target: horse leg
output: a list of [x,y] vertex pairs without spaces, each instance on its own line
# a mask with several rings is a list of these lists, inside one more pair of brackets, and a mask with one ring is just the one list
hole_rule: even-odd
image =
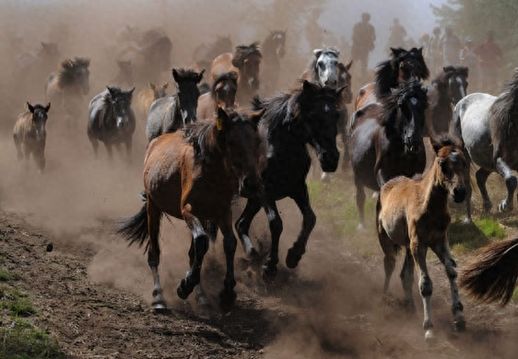
[[128,162],[132,163],[131,162],[132,156],[132,140],[130,139],[126,141],[125,142],[126,151]]
[[209,244],[209,240],[207,235],[205,232],[202,224],[198,218],[192,215],[190,205],[186,205],[182,211],[182,215],[192,234],[194,246],[194,258],[185,278],[181,280],[180,284],[177,289],[178,296],[182,299],[186,299],[193,290],[195,286],[200,283],[200,274],[204,256],[208,250]]
[[270,279],[274,278],[277,273],[278,253],[278,249],[280,237],[283,230],[283,223],[274,200],[266,204],[266,208],[265,208],[269,224],[271,235],[271,243],[270,254],[267,261],[263,267],[263,274],[265,278]]
[[428,272],[426,261],[427,248],[425,245],[418,243],[417,239],[411,239],[411,249],[412,255],[419,268],[420,272],[419,288],[423,304],[424,314],[423,328],[425,331],[425,340],[432,340],[434,336],[433,331],[433,326],[431,318],[431,297],[433,290],[433,285]]
[[42,150],[35,150],[33,153],[33,157],[40,172],[41,173],[43,173],[44,169],[45,169],[46,161],[44,153]]
[[112,161],[113,159],[113,154],[112,145],[108,143],[105,143],[105,148],[106,148],[109,160]]
[[98,151],[99,143],[95,137],[89,136],[89,139],[93,149],[95,158],[98,158]]
[[496,161],[496,168],[499,174],[504,178],[508,193],[507,198],[501,201],[498,208],[500,212],[505,212],[513,210],[513,198],[518,182],[515,176],[513,176],[512,171],[509,167],[503,160],[500,156]]
[[359,179],[355,179],[356,191],[356,203],[358,211],[359,219],[359,223],[357,227],[358,230],[364,230],[365,226],[364,217],[364,211],[365,201],[366,197],[364,188]]
[[235,223],[235,227],[242,245],[247,256],[252,257],[256,257],[258,254],[251,241],[249,237],[249,229],[252,221],[255,216],[261,208],[261,205],[258,200],[254,199],[248,199],[244,210],[239,218]]
[[24,156],[22,149],[22,144],[18,137],[17,136],[13,136],[14,141],[17,152],[17,158],[18,160],[22,160]]
[[350,162],[350,156],[348,148],[347,139],[346,129],[346,125],[344,124],[342,129],[340,133],[341,140],[343,145],[343,149],[342,170],[343,172],[347,172],[347,169]]
[[288,251],[286,262],[288,268],[295,268],[305,252],[307,241],[316,223],[316,216],[311,207],[309,199],[309,196],[306,184],[304,182],[301,192],[292,197],[295,201],[303,217],[302,228],[295,243],[293,245]]
[[232,226],[232,214],[230,208],[223,217],[223,219],[219,226],[223,235],[223,243],[226,261],[226,273],[224,281],[224,287],[220,295],[220,302],[221,306],[224,310],[228,310],[234,303],[236,298],[236,294],[234,290],[236,283],[234,275],[234,260],[237,243]]
[[[486,182],[491,172],[483,168],[479,168],[476,172],[476,178],[477,184],[481,194],[483,202],[483,207],[484,213],[488,214],[491,210],[492,204],[489,197],[486,186]],[[469,196],[466,200],[467,201],[472,199]]]
[[445,237],[445,239],[439,242],[436,246],[432,247],[432,249],[444,266],[450,285],[452,301],[452,312],[454,319],[454,325],[456,330],[463,331],[466,325],[463,313],[463,306],[460,300],[456,279],[457,277],[456,264],[452,257]]
[[[204,290],[203,289],[201,282],[196,286],[195,291],[195,295],[196,301],[199,306],[207,306],[208,304],[208,300]],[[195,243],[194,238],[191,234],[191,243],[188,254],[189,256],[189,266],[192,267],[195,257]]]
[[402,270],[400,274],[401,281],[405,296],[405,305],[407,309],[411,312],[415,312],[415,306],[412,293],[412,289],[414,281],[414,260],[411,252],[409,248],[406,248],[406,253],[404,262]]
[[158,269],[160,258],[159,233],[160,227],[161,211],[148,199],[147,205],[148,227],[148,232],[150,237],[148,251],[148,264],[152,273],[154,284],[153,292],[152,293],[153,297],[152,306],[155,311],[160,312],[165,311],[167,308],[164,298],[163,298]]
[[381,207],[380,202],[378,199],[376,210],[376,227],[378,235],[379,242],[382,249],[384,253],[384,267],[385,277],[383,291],[385,295],[388,292],[390,281],[395,267],[397,251],[397,248],[393,242],[391,241],[383,227],[379,221],[379,214]]

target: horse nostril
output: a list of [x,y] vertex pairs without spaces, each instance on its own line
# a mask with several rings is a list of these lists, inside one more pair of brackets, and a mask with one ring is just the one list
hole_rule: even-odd
[[456,187],[458,188],[454,188],[453,195],[454,193],[454,199],[457,203],[461,202],[465,199],[466,195],[466,189],[463,187]]

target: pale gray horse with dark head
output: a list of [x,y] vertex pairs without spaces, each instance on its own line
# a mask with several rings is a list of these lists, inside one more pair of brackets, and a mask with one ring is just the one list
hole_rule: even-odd
[[[513,210],[513,196],[517,186],[517,179],[511,172],[518,169],[518,147],[516,143],[518,136],[518,69],[516,69],[512,79],[503,92],[498,97],[483,93],[473,93],[463,98],[456,106],[454,110],[454,115],[450,131],[463,139],[465,149],[471,161],[480,167],[476,173],[476,180],[482,196],[484,211],[489,212],[492,206],[486,187],[486,181],[491,172],[497,172],[505,181],[507,189],[507,197],[501,201],[498,207],[499,211],[505,212]],[[467,197],[467,220],[471,220],[471,189],[469,185]]]
[[177,88],[177,92],[175,95],[157,99],[150,107],[148,114],[146,129],[146,134],[149,141],[165,133],[173,132],[196,120],[197,105],[200,94],[198,84],[202,81],[204,70],[199,73],[191,69],[173,69],[172,72]]

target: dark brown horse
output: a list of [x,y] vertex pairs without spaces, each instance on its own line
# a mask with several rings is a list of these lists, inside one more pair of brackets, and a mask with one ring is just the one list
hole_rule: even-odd
[[159,238],[160,220],[163,214],[169,215],[184,220],[192,233],[191,249],[189,250],[190,268],[187,275],[178,286],[177,293],[180,298],[186,299],[200,281],[200,273],[204,256],[209,246],[209,237],[202,223],[210,220],[217,225],[223,234],[223,245],[225,253],[227,270],[224,282],[224,288],[220,296],[221,304],[225,309],[235,301],[234,257],[236,248],[236,240],[232,227],[231,201],[234,195],[246,189],[261,193],[260,175],[265,154],[257,127],[261,113],[251,115],[249,119],[240,114],[219,109],[215,121],[200,121],[190,124],[183,130],[162,135],[151,142],[148,146],[144,164],[144,181],[146,202],[140,211],[122,225],[119,231],[130,243],[146,244],[148,255],[148,262],[154,279],[153,306],[155,310],[164,310],[166,306],[162,293],[158,271],[160,256]]
[[236,106],[235,99],[236,98],[238,74],[236,72],[224,73],[216,79],[212,85],[211,91],[200,96],[198,100],[197,113],[197,119],[205,119],[212,118],[216,112],[218,107],[226,109],[234,108]]
[[403,82],[408,80],[412,77],[422,80],[426,80],[429,76],[429,71],[424,60],[422,53],[422,48],[414,48],[407,50],[400,48],[391,48],[391,58],[379,64],[376,69],[375,82],[367,84],[361,88],[355,102],[355,111],[372,103],[374,103],[391,94],[391,90],[397,88]]
[[257,92],[260,85],[259,80],[260,66],[262,55],[257,43],[253,43],[249,45],[241,45],[236,47],[234,53],[225,53],[218,56],[213,60],[211,67],[211,80],[213,82],[224,73],[235,72],[239,73],[237,99],[239,103],[248,103]]
[[381,186],[390,179],[401,175],[410,177],[423,172],[426,162],[426,157],[423,139],[423,130],[425,122],[425,111],[427,107],[427,98],[426,91],[418,80],[412,80],[403,84],[393,94],[382,99],[382,104],[378,103],[371,104],[357,111],[353,116],[353,125],[351,129],[349,145],[356,189],[356,199],[360,220],[359,229],[364,228],[364,207],[365,197],[364,186],[377,192]]

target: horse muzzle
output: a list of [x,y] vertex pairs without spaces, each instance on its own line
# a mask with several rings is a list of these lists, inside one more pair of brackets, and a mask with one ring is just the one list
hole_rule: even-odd
[[464,201],[466,197],[466,194],[467,192],[465,187],[455,187],[453,190],[453,198],[456,203],[460,203]]
[[325,152],[320,152],[318,156],[321,167],[324,172],[335,172],[338,166],[339,156],[339,152],[337,151],[323,151]]
[[116,118],[116,127],[119,129],[124,128],[128,122],[127,118],[120,116]]

